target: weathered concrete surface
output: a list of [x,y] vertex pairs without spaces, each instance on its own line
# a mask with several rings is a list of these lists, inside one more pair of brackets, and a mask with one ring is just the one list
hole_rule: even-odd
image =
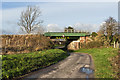
[[[38,71],[32,73],[26,76],[25,79],[28,78],[35,78],[39,80],[41,78],[86,78],[87,75],[84,73],[80,72],[80,68],[86,66],[91,68],[92,70],[94,67],[93,62],[91,56],[87,54],[79,53],[71,53],[69,57],[68,57],[64,60],[59,62],[59,63],[56,64],[51,66],[44,69],[42,69]],[[91,74],[87,76],[89,76],[89,78],[94,78],[94,73]]]

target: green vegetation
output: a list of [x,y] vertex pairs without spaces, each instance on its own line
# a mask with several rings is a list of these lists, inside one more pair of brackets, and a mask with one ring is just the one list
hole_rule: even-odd
[[114,73],[113,68],[111,65],[110,59],[117,55],[118,55],[118,49],[110,48],[93,48],[91,49],[81,49],[74,52],[76,52],[87,53],[91,55],[93,57],[95,69],[95,77],[98,78],[115,78],[116,77],[116,73]]
[[1,67],[2,63],[2,59],[1,61],[2,55],[0,55],[0,80],[2,79],[2,65]]
[[82,43],[81,46],[83,48],[89,49],[90,48],[99,48],[103,46],[103,43],[100,41],[90,41],[92,42],[88,42],[87,44]]
[[46,67],[51,65],[52,64],[56,63],[61,60],[67,57],[68,55],[67,53],[62,50],[58,49],[51,49],[49,50],[41,51],[30,53],[19,54],[7,55],[3,55],[2,58],[2,73],[3,71],[2,75],[3,79],[10,79],[21,76],[32,71]]
[[66,46],[63,44],[56,44],[55,43],[54,48],[57,47]]
[[98,34],[96,32],[92,32],[91,36],[92,34],[92,37],[96,37]]

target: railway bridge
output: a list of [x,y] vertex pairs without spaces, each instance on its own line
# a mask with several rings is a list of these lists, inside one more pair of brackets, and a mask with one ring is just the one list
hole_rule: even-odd
[[86,33],[81,33],[73,32],[75,33],[63,32],[48,32],[44,33],[44,36],[48,37],[53,41],[66,42],[66,45],[67,49],[74,50],[79,49],[80,48],[80,44],[83,43],[85,43],[85,45],[88,41],[90,34]]

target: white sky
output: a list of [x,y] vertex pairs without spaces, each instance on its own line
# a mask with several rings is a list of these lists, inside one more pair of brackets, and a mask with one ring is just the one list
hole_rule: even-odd
[[[103,3],[95,3],[100,1],[98,0],[89,0],[89,2],[93,2],[93,3],[88,3],[88,0],[59,0],[64,3],[58,3],[60,2],[54,3],[52,2],[56,2],[55,0],[33,0],[35,1],[31,0],[20,0],[14,7],[13,5],[11,9],[11,3],[4,6],[3,4],[2,15],[0,14],[0,18],[2,17],[2,19],[0,21],[2,24],[0,29],[3,28],[2,30],[6,31],[8,33],[12,33],[14,34],[19,32],[19,28],[17,24],[18,20],[20,16],[21,11],[23,11],[26,7],[26,5],[22,5],[21,4],[20,2],[30,2],[32,5],[32,1],[33,2],[39,1],[40,4],[36,4],[39,5],[41,10],[42,10],[42,14],[41,19],[45,20],[44,21],[43,26],[44,26],[48,29],[46,30],[55,31],[63,31],[64,27],[69,26],[67,25],[71,25],[73,26],[77,29],[93,31],[97,31],[99,29],[99,25],[106,19],[110,16],[111,16],[117,20],[118,16],[117,1],[119,0],[99,0]],[[5,0],[2,2],[17,2],[17,0]],[[83,1],[86,3],[73,3],[76,2],[81,2]],[[66,3],[63,1],[70,2],[72,3]],[[18,4],[20,4],[21,6],[16,6]],[[45,2],[46,3],[41,3],[41,2]],[[1,13],[1,8],[0,11]],[[50,1],[51,3],[49,3]],[[14,3],[12,4],[14,5]],[[75,2],[72,2],[73,1]],[[110,2],[112,3],[109,3]]]
[[0,0],[3,2],[118,2],[120,0]]

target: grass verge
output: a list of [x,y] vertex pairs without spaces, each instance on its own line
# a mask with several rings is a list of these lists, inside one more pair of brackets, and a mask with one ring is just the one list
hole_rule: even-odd
[[90,49],[83,49],[77,50],[74,52],[87,53],[89,54],[93,57],[95,69],[95,77],[98,78],[116,78],[116,73],[114,71],[110,61],[111,59],[112,58],[118,55],[118,49],[110,48],[94,48]]
[[0,80],[2,79],[2,55],[0,55]]
[[13,78],[21,76],[32,71],[37,70],[35,69],[40,69],[51,65],[52,64],[56,63],[61,60],[67,57],[68,55],[67,53],[62,50],[58,49],[52,49],[50,50],[42,51],[30,53],[21,54],[5,55],[2,56],[2,79],[13,79]]

